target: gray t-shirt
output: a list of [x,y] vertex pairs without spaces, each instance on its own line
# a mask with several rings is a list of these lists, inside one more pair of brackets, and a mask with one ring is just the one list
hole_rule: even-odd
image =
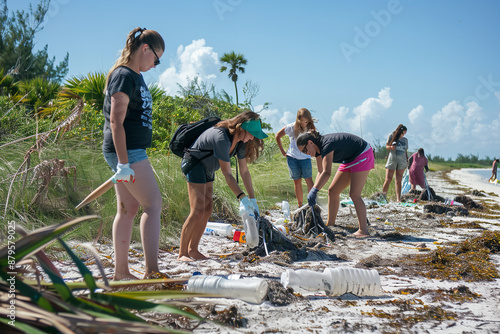
[[[406,137],[402,137],[396,141],[396,150],[389,150],[389,155],[405,156],[406,158],[406,152],[408,149],[408,140]],[[392,138],[392,134],[390,134],[387,140],[388,143]]]
[[219,159],[226,162],[230,162],[230,157],[237,155],[237,159],[245,159],[245,154],[246,144],[242,142],[238,143],[232,155],[230,155],[230,150],[233,137],[226,128],[222,128],[212,127],[203,132],[196,140],[190,148],[190,154],[197,158],[202,158],[210,152],[214,153],[201,161],[203,163],[207,171],[215,171],[220,169]]

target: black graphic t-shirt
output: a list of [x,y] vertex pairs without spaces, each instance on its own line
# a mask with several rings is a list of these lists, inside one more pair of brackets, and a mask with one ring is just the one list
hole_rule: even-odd
[[152,138],[152,98],[142,76],[125,66],[121,66],[114,70],[109,79],[104,104],[103,111],[105,119],[104,128],[103,152],[108,153],[114,153],[115,151],[110,124],[111,96],[118,92],[126,93],[130,100],[127,109],[127,113],[123,124],[126,135],[126,141],[127,149],[144,149],[151,146]]
[[321,137],[320,146],[320,153],[323,158],[325,156],[334,150],[333,163],[349,163],[356,159],[367,147],[368,143],[358,136],[348,133],[333,133],[331,134],[327,134]]

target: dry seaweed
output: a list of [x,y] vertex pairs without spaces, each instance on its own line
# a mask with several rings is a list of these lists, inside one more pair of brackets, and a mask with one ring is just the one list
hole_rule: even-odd
[[447,289],[438,289],[434,290],[430,289],[408,288],[401,289],[393,291],[393,293],[398,294],[406,295],[411,294],[417,294],[422,296],[428,294],[432,296],[432,302],[446,301],[449,302],[467,302],[481,297],[481,295],[473,292],[467,287],[463,285],[456,286],[458,287]]
[[433,202],[432,203],[428,203],[424,205],[423,209],[424,213],[445,214],[451,213],[455,215],[462,216],[468,216],[469,214],[468,210],[462,206],[451,206],[439,203]]
[[457,320],[457,314],[453,312],[447,311],[438,306],[433,306],[425,305],[421,299],[411,299],[409,300],[372,301],[368,301],[367,305],[389,306],[396,307],[396,311],[390,313],[379,309],[373,308],[370,312],[360,311],[364,315],[390,320],[387,324],[391,328],[399,331],[403,329],[408,329],[420,322],[427,321],[434,321]]
[[500,231],[485,231],[479,236],[474,238],[468,239],[461,243],[450,247],[440,247],[433,251],[427,254],[409,255],[398,261],[402,270],[403,275],[417,275],[435,279],[443,279],[455,281],[459,280],[472,281],[489,281],[500,277],[500,275],[495,265],[490,262],[489,253],[500,253]]
[[302,298],[294,294],[292,288],[285,288],[279,281],[273,280],[268,280],[268,292],[266,298],[272,305],[279,306],[283,306],[288,305]]

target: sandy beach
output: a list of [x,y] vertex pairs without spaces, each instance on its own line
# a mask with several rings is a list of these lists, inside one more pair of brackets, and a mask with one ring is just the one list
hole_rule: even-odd
[[[349,237],[357,228],[357,220],[352,206],[340,207],[336,226],[332,229],[336,239],[330,242],[321,237],[304,248],[307,256],[296,261],[278,252],[262,257],[252,255],[243,244],[224,237],[209,235],[202,236],[200,251],[211,256],[209,260],[186,263],[177,261],[177,248],[165,244],[160,253],[161,269],[172,278],[189,277],[196,272],[206,275],[239,275],[243,278],[256,277],[265,279],[269,284],[269,295],[261,304],[254,304],[231,298],[196,298],[190,301],[194,310],[210,319],[219,320],[225,315],[226,322],[235,326],[222,326],[209,321],[192,328],[194,333],[500,333],[500,279],[476,281],[470,279],[462,268],[449,268],[460,274],[444,277],[433,275],[412,258],[416,256],[432,256],[440,248],[447,249],[468,239],[482,235],[486,231],[498,231],[500,227],[500,211],[495,209],[488,212],[469,210],[469,216],[426,213],[422,201],[410,207],[396,203],[374,206],[367,209],[371,236],[362,240]],[[327,268],[342,267],[374,269],[380,274],[382,292],[380,296],[358,296],[351,294],[336,296],[325,295],[325,291],[309,291],[298,288],[286,290],[280,284],[281,274],[288,269],[305,269],[320,272]],[[445,198],[466,195],[475,202],[489,205],[500,204],[500,186],[484,183],[467,170],[456,170],[446,175],[442,172],[430,172],[427,176],[428,182],[437,194]],[[141,257],[131,251],[131,265],[138,276],[143,270]],[[94,244],[105,261],[110,255],[110,243]],[[276,210],[265,212],[266,218],[271,222],[282,217],[282,212]],[[500,271],[500,254],[489,254],[490,262]],[[65,279],[78,278],[77,270],[65,273]],[[144,315],[160,322],[173,325],[160,316]],[[141,254],[140,245],[133,245],[133,249]],[[60,262],[61,271],[68,267]],[[112,275],[112,267],[108,267],[108,275]],[[326,212],[322,212],[323,220],[326,221]]]

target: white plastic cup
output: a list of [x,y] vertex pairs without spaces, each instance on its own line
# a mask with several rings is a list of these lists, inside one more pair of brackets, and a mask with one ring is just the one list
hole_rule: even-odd
[[206,228],[206,232],[209,230],[217,235],[225,237],[232,237],[233,235],[233,228],[231,224],[224,223],[218,222],[208,222]]
[[242,216],[246,240],[246,243],[249,248],[253,248],[258,246],[259,242],[259,238],[258,231],[254,215],[251,215],[245,212]]
[[285,221],[290,221],[290,207],[288,202],[286,201],[282,201],[282,213],[283,211]]
[[281,274],[281,283],[286,287],[299,287],[306,290],[313,291],[325,291],[327,295],[339,296],[348,293],[360,296],[377,296],[381,295],[381,287],[379,273],[375,270],[370,270],[346,267],[341,268],[326,268],[323,273],[303,269],[295,271],[291,270],[287,270]]
[[287,226],[283,225],[275,225],[275,226],[281,233],[286,234],[289,232],[289,228]]
[[210,276],[198,275],[190,278],[187,285],[187,291],[210,294],[231,298],[236,298],[251,303],[260,304],[266,296],[268,289],[268,284],[266,280],[258,278],[248,278],[235,280],[231,280],[218,276]]

